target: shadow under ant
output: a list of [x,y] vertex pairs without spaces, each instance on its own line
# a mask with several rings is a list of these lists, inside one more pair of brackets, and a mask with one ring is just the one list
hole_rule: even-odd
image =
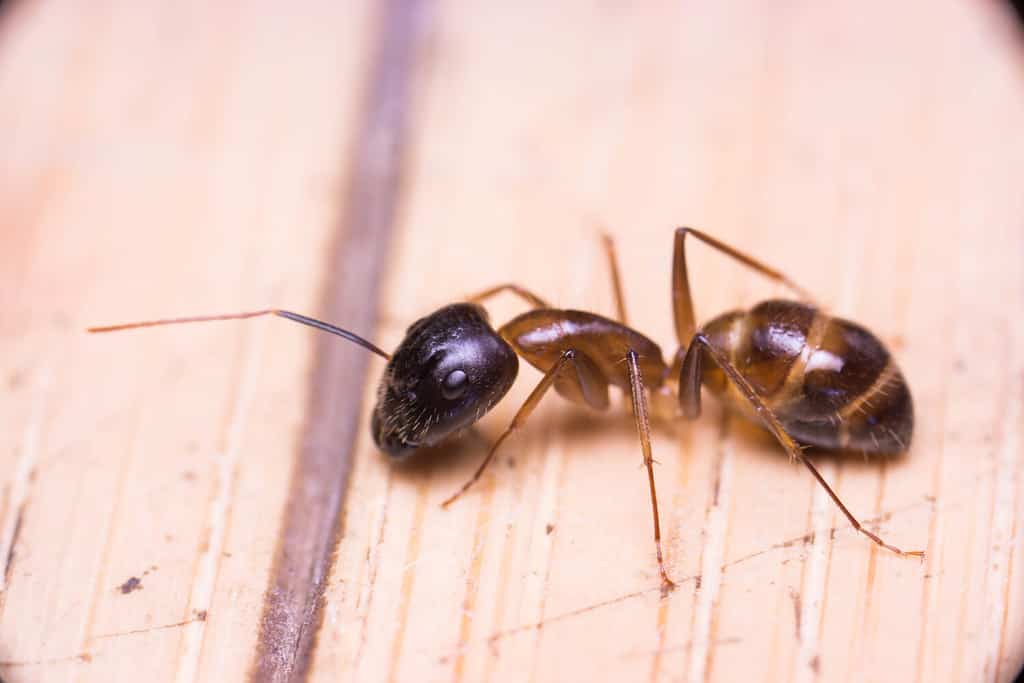
[[[599,442],[606,443],[612,436],[622,443],[623,448],[635,453],[637,437],[632,415],[626,402],[600,415],[571,405],[554,406],[532,417],[528,426],[516,432],[513,438],[504,444],[499,452],[500,460],[514,467],[525,461],[533,458],[544,435],[557,434],[559,439],[574,444],[573,452],[587,451],[587,445]],[[787,466],[787,457],[771,433],[752,421],[725,411],[723,407],[708,405],[709,419],[702,423],[688,422],[679,417],[663,417],[652,420],[653,432],[659,435],[659,445],[668,440],[677,443],[671,455],[655,451],[655,461],[662,461],[680,454],[680,449],[695,449],[692,441],[696,429],[716,429],[711,425],[722,424],[723,418],[728,421],[728,431],[719,438],[730,442],[743,451],[744,457],[765,458]],[[413,481],[431,477],[436,473],[471,472],[486,455],[496,436],[487,434],[478,426],[473,426],[441,443],[418,450],[417,457],[394,461],[396,475]],[[802,453],[816,463],[831,463],[853,472],[878,471],[879,462],[887,464],[902,462],[909,453],[866,453],[855,450],[832,450],[807,446]],[[698,457],[713,455],[709,448],[706,454],[692,453]],[[498,428],[486,430],[495,434],[501,433]],[[492,477],[501,480],[501,473],[492,473]]]

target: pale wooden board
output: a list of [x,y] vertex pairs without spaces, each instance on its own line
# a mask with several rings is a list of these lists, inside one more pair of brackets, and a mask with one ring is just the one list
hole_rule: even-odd
[[[565,306],[612,311],[596,226],[605,224],[618,238],[631,320],[672,352],[668,287],[671,228],[695,224],[783,269],[835,311],[870,326],[891,345],[914,391],[918,419],[913,452],[894,463],[825,460],[821,468],[850,506],[894,543],[929,551],[924,565],[880,552],[854,533],[801,468],[789,465],[772,440],[709,402],[700,423],[658,426],[654,444],[670,568],[681,588],[659,601],[646,488],[631,420],[620,404],[597,416],[549,397],[478,488],[446,512],[438,504],[469,475],[481,453],[475,444],[422,466],[392,468],[362,436],[309,676],[312,680],[669,680],[1008,681],[1024,659],[1022,428],[1024,417],[1024,197],[1017,181],[1024,158],[1024,66],[1017,28],[996,5],[956,3],[851,8],[844,4],[605,7],[560,3],[556,8],[447,3],[428,7],[412,113],[413,137],[377,340],[389,349],[418,315],[497,281],[517,280]],[[86,339],[83,326],[140,317],[282,305],[314,312],[354,140],[360,93],[373,53],[374,7],[323,3],[288,12],[269,3],[228,8],[39,2],[14,7],[0,28],[0,129],[6,137],[0,171],[2,373],[0,470],[5,478],[0,557],[16,539],[0,616],[0,674],[8,681],[241,680],[250,672],[294,458],[302,439],[312,335],[275,320]],[[783,293],[697,246],[690,265],[702,317]],[[481,427],[493,439],[539,376],[524,366],[517,386]],[[373,386],[350,391],[366,422]],[[504,298],[491,308],[497,322],[522,308]],[[133,575],[144,588],[125,595],[116,588]]]
[[[671,226],[683,221],[709,229],[788,271],[838,312],[866,322],[893,344],[916,393],[920,425],[912,455],[889,466],[844,461],[823,467],[852,508],[867,517],[892,514],[881,529],[893,542],[930,551],[925,566],[879,552],[850,531],[805,472],[784,462],[776,445],[755,430],[710,410],[702,424],[659,433],[655,444],[672,573],[685,583],[669,600],[659,603],[644,479],[631,425],[621,415],[603,420],[550,399],[504,453],[516,466],[499,465],[476,492],[445,513],[436,504],[471,473],[473,457],[408,473],[387,466],[365,439],[349,494],[346,525],[318,655],[320,681],[346,670],[350,680],[812,680],[971,680],[1003,678],[1020,662],[1020,577],[1007,570],[1019,507],[1020,416],[1021,200],[1013,169],[1022,161],[1020,59],[1007,24],[980,7],[935,6],[924,25],[918,10],[795,7],[785,12],[737,4],[693,11],[671,6],[639,12],[561,5],[561,11],[467,7],[456,2],[442,11],[417,155],[416,179],[390,284],[388,342],[398,342],[404,324],[461,293],[512,278],[565,305],[611,311],[606,274],[594,233],[599,221],[619,236],[632,320],[667,345],[671,343],[668,285]],[[694,249],[699,311],[707,315],[775,292],[729,263]],[[484,423],[494,437],[538,374],[526,369],[512,398]],[[793,543],[808,531],[833,528],[836,536]],[[515,309],[495,306],[499,321]]]
[[[9,530],[18,515],[11,493],[26,500],[0,619],[0,660],[27,664],[0,667],[6,681],[122,680],[240,681],[250,667],[295,446],[303,438],[303,392],[312,349],[309,334],[293,326],[263,322],[109,337],[85,337],[84,326],[130,317],[252,308],[280,301],[306,311],[316,304],[325,247],[334,228],[345,157],[373,18],[368,6],[322,3],[296,15],[271,3],[246,8],[204,3],[42,3],[13,7],[0,49],[0,124],[5,132],[0,211],[4,234],[2,454],[6,497],[3,530]],[[131,577],[141,577],[142,589],[124,596],[116,589]]]

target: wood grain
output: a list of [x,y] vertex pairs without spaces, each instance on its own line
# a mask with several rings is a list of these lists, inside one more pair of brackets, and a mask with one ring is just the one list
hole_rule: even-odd
[[[644,4],[309,3],[298,9],[255,3],[63,3],[25,0],[0,10],[0,235],[0,471],[4,484],[0,508],[0,674],[5,681],[238,680],[467,681],[576,680],[1008,681],[1024,663],[1024,441],[1024,198],[1017,181],[1024,158],[1024,63],[1020,30],[1002,6],[989,3]],[[857,536],[803,469],[791,465],[768,435],[708,402],[699,423],[657,422],[654,443],[668,564],[681,588],[660,599],[640,446],[621,396],[608,414],[592,414],[549,396],[478,487],[446,512],[438,504],[470,475],[483,451],[472,439],[395,468],[376,451],[365,427],[382,361],[277,319],[86,337],[84,326],[147,317],[280,306],[329,317],[392,348],[415,318],[487,285],[516,280],[562,306],[614,312],[599,236],[602,225],[616,235],[631,322],[674,352],[669,293],[671,230],[682,223],[698,226],[782,269],[838,314],[865,323],[890,345],[913,390],[918,420],[912,452],[897,460],[821,457],[819,466],[852,510],[896,545],[926,548],[925,563],[891,556]],[[690,261],[700,318],[783,293],[699,246]],[[516,387],[480,426],[485,439],[494,439],[540,376],[524,366]],[[509,319],[522,305],[503,297],[490,307],[495,322]]]
[[[306,678],[313,647],[322,622],[321,600],[340,529],[342,504],[351,468],[352,446],[363,428],[348,400],[352,390],[365,384],[368,356],[323,335],[318,344],[307,403],[308,419],[303,447],[291,476],[291,488],[279,535],[272,582],[266,594],[257,656],[251,676],[253,680],[290,680]],[[330,248],[321,319],[344,320],[351,329],[375,330],[379,284],[386,259],[397,206],[400,201],[411,105],[414,64],[424,11],[416,2],[395,2],[385,7],[379,17],[379,35],[366,88],[367,94],[356,128],[358,133],[343,201],[344,210],[339,225],[342,238]]]

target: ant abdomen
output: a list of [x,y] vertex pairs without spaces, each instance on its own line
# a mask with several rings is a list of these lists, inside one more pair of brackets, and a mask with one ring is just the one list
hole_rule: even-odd
[[514,351],[491,327],[485,310],[477,304],[461,303],[444,307],[412,324],[408,329],[405,337],[390,359],[378,385],[377,402],[372,415],[371,430],[377,446],[391,457],[402,458],[418,448],[435,445],[450,435],[473,424],[491,409],[508,391],[517,376],[518,359]]
[[[913,405],[907,384],[884,345],[864,327],[843,319],[831,317],[812,306],[792,301],[772,300],[761,303],[748,311],[734,311],[718,317],[703,326],[703,334],[730,358],[793,437],[802,443],[830,449],[843,448],[873,453],[902,452],[909,447],[913,429]],[[741,412],[753,418],[748,402],[734,387],[715,363],[702,363],[704,385]]]

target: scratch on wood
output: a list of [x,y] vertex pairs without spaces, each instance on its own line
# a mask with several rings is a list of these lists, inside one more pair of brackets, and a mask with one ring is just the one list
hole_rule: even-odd
[[791,587],[790,590],[790,596],[793,603],[795,623],[795,638],[799,643],[801,636],[801,599],[798,591]]
[[[925,660],[928,644],[927,634],[931,623],[930,619],[931,613],[930,607],[938,591],[938,581],[926,581],[921,594],[920,608],[921,614],[915,672],[915,683],[922,683],[925,671]],[[937,537],[937,527],[939,518],[937,502],[940,488],[938,471],[933,471],[932,491],[936,494],[930,501],[931,509],[929,517],[928,543],[925,558],[925,577],[930,578],[935,561],[934,556],[934,547]],[[944,449],[940,448],[937,460],[942,461]]]
[[[469,570],[466,576],[466,593],[462,603],[462,616],[459,626],[459,647],[469,639],[469,633],[473,623],[474,611],[476,607],[476,595],[479,590],[480,582],[480,571],[483,567],[483,550],[486,543],[486,535],[487,527],[490,521],[490,504],[494,497],[494,484],[489,482],[483,493],[479,511],[476,516],[475,528],[473,534],[473,547]],[[458,683],[462,680],[465,664],[465,656],[461,651],[455,661],[455,672],[454,681]]]
[[[493,497],[493,483],[490,483],[483,494],[475,525],[471,564],[465,583],[465,593],[462,605],[462,613],[459,629],[459,640],[460,646],[468,640],[473,620],[477,593],[478,593],[487,531],[490,519],[491,504]],[[460,651],[455,660],[453,680],[457,683],[461,682],[464,672],[465,659],[464,653]],[[495,641],[489,641],[493,647]]]
[[[614,605],[651,592],[660,591],[660,582],[658,586],[633,592],[550,617],[541,620],[534,623],[519,626],[493,634],[486,639],[490,643],[494,643],[503,639],[525,632],[539,630],[545,626],[578,616],[609,606]],[[457,653],[465,649],[464,645],[455,651]]]
[[189,608],[193,614],[204,614],[204,619],[194,619],[183,623],[199,623],[197,627],[186,630],[180,646],[176,679],[180,683],[195,680],[201,659],[205,632],[205,616],[212,603],[223,553],[226,533],[233,502],[235,481],[241,449],[242,438],[253,394],[253,383],[262,353],[263,332],[259,329],[244,334],[253,341],[246,346],[236,388],[220,454],[217,460],[217,472],[215,493],[208,507],[203,546],[194,568]]
[[656,629],[657,645],[652,657],[650,680],[655,683],[659,680],[662,660],[662,655],[666,650],[665,643],[667,627],[669,604],[668,600],[661,600],[658,606],[658,610],[656,620]]
[[[1007,561],[1007,581],[1002,600],[1007,607],[1002,614],[1002,624],[999,628],[999,646],[995,656],[996,666],[994,679],[999,680],[1002,674],[1002,664],[1007,658],[1006,652],[1007,642],[1007,623],[1010,617],[1010,593],[1013,587],[1014,567],[1014,554],[1012,551]],[[1017,464],[1014,476],[1014,504],[1013,509],[1017,511],[1021,510],[1021,483],[1024,479],[1024,469]],[[1020,415],[1017,424],[1024,424],[1024,373],[1021,373],[1020,393],[1018,395],[1018,404]],[[1009,545],[1014,545],[1018,532],[1017,523],[1019,512],[1015,512],[1013,523],[1011,527]],[[1019,438],[1019,431],[1011,430],[1015,438]]]
[[[967,638],[957,638],[954,642],[953,671],[951,680],[964,680],[962,668],[964,661],[964,652]],[[968,623],[968,607],[971,601],[971,591],[962,590],[955,619],[961,624]],[[966,541],[963,547],[969,548],[973,546],[976,529],[976,515],[968,515],[968,532]],[[974,563],[968,563],[967,573],[964,579],[966,585],[971,585],[974,580],[972,575],[974,568]]]
[[184,627],[196,623],[205,622],[207,617],[207,612],[203,611],[198,611],[192,618],[173,623],[124,631],[93,636],[94,639],[108,639],[134,635],[143,634],[172,629]]
[[[935,462],[932,468],[928,499],[930,508],[928,518],[927,546],[925,555],[926,575],[931,574],[933,567],[938,566],[935,557],[936,547],[940,534],[940,517],[938,501],[942,498],[942,476],[945,460],[945,444],[940,442],[935,455]],[[931,621],[931,606],[936,599],[939,588],[939,581],[927,581],[922,591],[920,606],[921,615],[915,671],[915,683],[922,683],[926,671],[925,661],[929,640],[927,636]],[[948,374],[943,374],[944,379],[941,389],[941,404],[943,408],[934,418],[937,423],[934,428],[940,434],[946,434],[946,407],[948,403],[949,387]]]
[[[512,560],[512,556],[515,549],[515,541],[519,525],[508,521],[505,526],[505,532],[503,536],[501,558],[498,571],[498,586],[504,587],[509,585]],[[501,627],[505,614],[507,590],[500,587],[495,598],[492,607],[493,613],[492,632],[498,631]],[[489,641],[492,657],[487,659],[481,680],[486,681],[491,680],[496,659],[500,652],[496,641]]]
[[10,573],[15,556],[16,548],[22,528],[25,505],[24,503],[18,507],[14,528],[8,548],[4,566],[3,577],[3,584],[5,588],[10,582]]
[[[567,485],[568,467],[563,451],[559,446],[560,438],[549,429],[535,436],[540,442],[548,445],[540,482],[540,492],[535,513],[538,519],[549,519],[554,524],[558,525],[560,517],[561,495]],[[536,680],[542,639],[542,628],[546,618],[547,603],[555,554],[559,543],[563,540],[558,533],[553,535],[528,533],[527,555],[534,555],[535,543],[540,545],[544,568],[543,579],[528,595],[521,599],[525,602],[536,600],[537,627],[533,630],[532,657],[528,680]],[[502,638],[493,636],[487,640],[493,651],[497,651],[497,643]]]
[[721,579],[727,531],[727,510],[730,498],[732,475],[732,449],[729,442],[729,417],[723,414],[718,443],[712,502],[707,511],[706,516],[701,563],[701,578],[700,587],[697,591],[692,628],[692,646],[689,650],[689,667],[688,680],[694,683],[705,680],[712,661],[713,649],[713,622]]
[[[249,676],[252,681],[300,681],[306,679],[323,615],[321,600],[342,525],[343,501],[351,468],[352,449],[359,432],[359,405],[341,393],[364,384],[369,360],[363,352],[318,337],[307,411],[306,438],[293,468],[291,486],[270,581],[265,593],[260,633]],[[325,272],[321,318],[345,321],[347,326],[366,334],[376,328],[379,286],[402,191],[417,51],[428,14],[425,3],[415,0],[391,0],[379,15],[380,34],[368,79],[367,96],[356,127],[358,144],[346,176],[350,179],[341,202],[343,213]]]
[[[501,640],[524,633],[540,631],[547,626],[577,617],[598,610],[625,602],[644,595],[661,592],[662,587],[660,582],[655,586],[635,591],[546,618],[535,622],[496,632],[484,639],[469,642],[452,649],[446,657],[457,655],[471,647],[485,641],[491,647]],[[680,585],[699,579],[699,574],[675,580]],[[680,593],[674,592],[661,600],[670,600]]]
[[[404,571],[400,593],[401,597],[396,629],[392,644],[390,671],[388,675],[388,681],[395,681],[402,652],[415,579],[417,572],[413,571]],[[426,512],[427,500],[426,479],[418,487],[414,519],[406,550],[405,561],[405,566],[410,567],[416,564],[420,558],[420,550],[424,517]],[[365,640],[365,633],[366,624],[364,620],[362,635]]]
[[[872,619],[875,589],[875,582],[878,566],[878,555],[880,548],[873,543],[869,549],[868,564],[866,573],[861,642],[863,647],[867,640],[876,632]],[[887,465],[883,460],[879,465],[879,484],[876,490],[875,505],[875,511],[880,510],[884,499],[886,481]]]
[[[1010,566],[1012,558],[1016,508],[1015,495],[1020,449],[1017,442],[1019,434],[1019,422],[1006,408],[1012,404],[1011,395],[1013,389],[1008,375],[995,403],[1000,407],[997,413],[993,430],[997,434],[993,450],[995,454],[997,470],[994,476],[990,517],[991,534],[989,542],[987,565],[992,577],[991,582],[986,582],[987,596],[985,614],[989,615],[985,627],[986,635],[998,645],[987,653],[984,667],[986,675],[999,680],[1002,646],[1005,639],[1005,625],[1009,609],[1010,577]],[[1005,340],[1011,337],[1004,323],[1001,337]],[[1004,348],[1003,358],[1009,358],[1011,354],[1010,348]]]
[[[641,651],[627,652],[620,655],[620,659],[639,658],[668,653],[683,652],[689,651],[692,647],[693,643],[691,640],[681,644],[667,647],[654,651]],[[744,641],[738,637],[728,637],[715,640],[715,646],[725,646],[738,644]]]
[[368,637],[369,621],[374,598],[379,565],[379,559],[383,546],[388,520],[388,513],[391,497],[392,476],[389,469],[386,479],[386,484],[384,498],[381,505],[381,519],[372,551],[368,547],[365,560],[368,578],[365,590],[358,595],[356,609],[361,610],[359,643],[353,661],[352,669],[357,670],[363,654]]
[[107,518],[108,522],[103,534],[103,542],[92,584],[84,626],[81,631],[79,649],[84,652],[89,651],[89,645],[93,637],[93,628],[97,615],[98,606],[107,587],[107,572],[108,562],[114,542],[115,531],[121,505],[125,498],[124,493],[131,466],[141,449],[140,438],[141,432],[140,425],[144,422],[146,414],[146,403],[137,403],[137,414],[130,449],[119,459],[115,491]]
[[49,396],[52,379],[50,371],[46,369],[41,371],[35,387],[32,406],[22,439],[20,450],[6,496],[7,504],[0,533],[0,557],[4,558],[4,570],[0,578],[0,596],[5,595],[15,561],[16,547],[19,538],[33,483],[46,407]]
[[[818,661],[819,632],[828,568],[831,533],[828,523],[833,512],[831,501],[824,489],[814,482],[811,498],[810,519],[813,532],[804,565],[804,576],[801,591],[802,598],[796,667],[793,678],[797,681],[813,680],[817,677]],[[833,464],[821,463],[818,468],[826,479],[835,480]]]
[[[723,569],[747,562],[747,561],[772,552],[789,548],[799,545],[809,546],[816,536],[814,531],[793,538],[767,546],[761,549],[722,564]],[[862,524],[866,526],[875,525],[891,519],[897,515],[915,511],[925,506],[935,507],[936,501],[928,497],[922,501],[906,505],[880,513],[870,518],[861,519]],[[852,535],[855,532],[851,525],[844,523],[832,526],[820,532],[833,540],[839,531],[848,532]],[[944,509],[969,496],[966,494],[957,496],[948,496],[944,497],[945,504],[938,509]]]
[[0,660],[0,667],[9,667],[14,668],[50,665],[78,661],[76,662],[88,663],[92,661],[93,656],[90,653],[84,652],[76,655],[35,660]]
[[[540,630],[545,626],[586,614],[590,612],[621,603],[652,593],[660,592],[661,588],[660,582],[658,585],[635,591],[534,622],[493,633],[484,640],[491,644],[522,633]],[[816,534],[812,532],[767,547],[721,565],[722,569],[739,565],[773,551],[788,548],[800,544],[809,544]],[[868,521],[876,521],[885,516],[894,516],[902,512],[915,510],[921,505],[915,504],[881,514]],[[680,585],[692,582],[698,586],[701,582],[701,574],[697,574],[675,580]],[[456,654],[475,643],[468,643],[464,648],[453,648],[451,654]],[[664,600],[671,600],[682,594],[676,590]],[[820,535],[827,535],[836,528],[830,527]],[[724,642],[729,639],[724,639],[718,642]],[[666,651],[674,649],[669,647]]]

